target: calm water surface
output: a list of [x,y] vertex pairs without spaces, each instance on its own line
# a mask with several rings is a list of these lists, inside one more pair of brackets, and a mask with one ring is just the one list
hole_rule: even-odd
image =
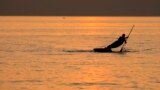
[[[160,17],[21,17],[1,16],[0,19],[0,90],[159,90],[160,88],[160,45]],[[98,47],[102,47],[106,46],[111,43],[115,40],[123,33],[128,34],[133,24],[136,26],[133,31],[130,37],[126,46],[127,52],[121,53],[96,53],[92,51],[93,48]],[[113,50],[118,51],[121,49],[119,48]]]

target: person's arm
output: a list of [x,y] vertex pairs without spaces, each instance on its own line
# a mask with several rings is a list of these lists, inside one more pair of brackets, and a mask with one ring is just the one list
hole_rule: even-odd
[[126,43],[127,43],[126,39],[125,42]]
[[125,37],[125,42],[126,44],[127,42],[126,38],[127,40],[128,38],[129,37]]
[[127,43],[128,36],[126,37],[125,38],[125,43]]

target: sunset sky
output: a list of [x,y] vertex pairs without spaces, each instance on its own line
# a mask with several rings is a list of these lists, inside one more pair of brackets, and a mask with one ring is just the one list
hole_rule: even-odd
[[77,15],[90,16],[97,16],[95,15],[102,16],[129,16],[127,15],[132,16],[160,16],[160,0],[0,0],[0,15],[42,15],[67,16]]

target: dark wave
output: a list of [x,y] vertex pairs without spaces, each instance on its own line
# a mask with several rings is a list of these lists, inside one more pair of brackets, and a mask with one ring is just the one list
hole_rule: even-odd
[[[71,49],[73,50],[63,50],[63,52],[78,53],[79,52],[94,52],[94,50],[82,50],[78,49],[80,50],[76,49]],[[102,52],[105,53],[118,53],[131,52],[139,52],[135,50],[126,49],[126,50],[122,52],[118,51],[106,52]],[[95,51],[95,53],[96,53],[96,52]]]

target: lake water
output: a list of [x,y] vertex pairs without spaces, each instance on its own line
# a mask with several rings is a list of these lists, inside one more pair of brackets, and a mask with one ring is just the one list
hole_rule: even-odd
[[[56,17],[52,16],[48,17],[32,16],[0,16],[0,90],[160,90],[160,17],[60,17]],[[122,33],[128,34],[131,29],[132,25],[136,25],[135,26],[128,40],[128,42],[125,46],[127,52],[119,53],[100,53],[92,52],[93,48],[100,47],[104,47],[110,44],[118,38]],[[114,51],[119,51],[121,47],[114,49]]]

